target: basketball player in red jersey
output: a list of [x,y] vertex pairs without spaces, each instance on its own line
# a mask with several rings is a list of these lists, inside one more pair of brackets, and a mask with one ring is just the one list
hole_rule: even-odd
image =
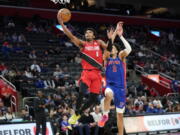
[[[102,83],[101,71],[100,68],[102,67],[103,63],[103,49],[106,49],[107,45],[101,40],[95,40],[96,36],[96,34],[95,30],[91,28],[87,28],[85,32],[85,37],[86,41],[84,41],[80,39],[75,36],[67,29],[62,20],[61,17],[58,20],[63,29],[64,33],[68,36],[75,45],[80,48],[81,53],[82,57],[82,65],[83,71],[82,71],[80,80],[79,85],[79,96],[77,100],[76,110],[74,116],[73,114],[69,120],[70,125],[71,124],[75,124],[80,117],[83,111],[92,106],[96,104],[98,104],[98,95],[99,95]],[[89,90],[89,94],[88,98],[84,104],[83,101],[84,96],[87,92],[87,90]]]

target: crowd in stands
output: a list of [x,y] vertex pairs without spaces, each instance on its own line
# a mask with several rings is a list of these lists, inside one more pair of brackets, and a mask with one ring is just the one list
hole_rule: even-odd
[[[47,105],[46,109],[48,119],[52,122],[55,134],[56,133],[60,133],[62,134],[68,132],[69,134],[78,133],[81,135],[83,135],[82,130],[84,128],[86,132],[86,135],[88,135],[90,131],[91,132],[92,132],[96,135],[101,134],[107,132],[111,132],[109,131],[105,131],[109,128],[106,127],[105,129],[97,127],[97,121],[101,118],[102,114],[101,109],[100,111],[100,106],[95,106],[94,108],[88,109],[84,112],[85,115],[80,119],[78,124],[74,126],[69,125],[67,121],[73,112],[72,107],[74,109],[77,96],[78,93],[72,94],[73,93],[64,94],[64,92],[61,92],[61,94],[52,94],[44,97],[46,101],[46,105]],[[162,114],[175,112],[179,112],[180,110],[180,105],[177,99],[177,101],[170,99],[167,97],[148,97],[144,95],[134,98],[130,96],[127,97],[127,104],[125,112],[125,115],[129,115],[132,116],[136,115],[153,114]],[[11,111],[11,108],[4,105],[2,101],[0,103],[0,121],[9,121],[15,118],[15,114]],[[20,117],[25,121],[33,121],[33,117],[34,115],[32,107],[33,108],[34,107],[29,104],[31,108],[28,113],[27,109],[22,109],[21,112]],[[111,111],[110,115],[114,116],[113,118],[114,119],[115,119],[115,115],[114,115],[115,111],[113,105]],[[115,123],[112,122],[114,121],[110,121],[108,126],[113,127]],[[76,130],[72,130],[73,127]]]
[[[53,124],[54,132],[64,134],[70,134],[73,132],[72,128],[75,128],[80,135],[83,135],[82,130],[85,129],[87,135],[89,135],[90,131],[97,135],[99,133],[110,134],[107,128],[102,129],[97,126],[97,122],[100,118],[102,114],[99,105],[94,108],[87,109],[84,113],[86,117],[80,119],[79,124],[75,127],[71,127],[67,121],[73,112],[72,109],[76,107],[76,99],[78,95],[78,80],[81,67],[80,65],[81,61],[80,55],[78,53],[78,49],[71,44],[62,33],[55,34],[49,23],[44,23],[48,25],[42,25],[38,21],[25,21],[27,25],[21,25],[11,19],[8,24],[1,26],[4,31],[0,31],[1,56],[0,73],[15,85],[17,89],[22,95],[22,97],[32,96],[36,96],[36,92],[39,90],[43,91],[46,100],[47,108],[47,115]],[[136,64],[142,66],[145,72],[150,73],[154,70],[157,72],[162,72],[174,78],[180,79],[180,73],[178,64],[180,64],[179,58],[180,57],[175,48],[178,46],[178,38],[175,32],[169,32],[162,30],[162,35],[160,38],[156,39],[150,37],[147,29],[135,26],[125,26],[125,30],[124,34],[131,43],[133,48],[133,52],[128,58],[128,63],[129,69],[134,70]],[[173,100],[166,96],[162,97],[152,97],[150,90],[143,84],[132,80],[131,75],[128,74],[127,105],[125,113],[127,115],[161,114],[172,112],[180,112],[179,98]],[[14,112],[10,109],[10,104],[2,97],[0,100],[0,120],[4,120],[8,121],[14,118],[15,116]],[[24,121],[32,121],[34,116],[33,111],[33,105],[29,104],[29,110],[23,108],[20,115]],[[101,39],[105,39],[107,25],[97,25],[93,24],[100,34]],[[78,35],[77,31],[83,33],[82,29],[87,25],[74,23],[72,29],[75,34]],[[37,48],[33,40],[39,43],[38,40],[41,40],[42,44],[50,44],[50,46],[45,46],[43,45]],[[38,35],[48,34],[48,39],[39,39]],[[114,120],[110,120],[110,125],[115,124]],[[37,36],[36,40],[30,37],[34,35]],[[113,106],[111,114],[113,114],[115,110]],[[156,56],[155,53],[161,54]],[[22,28],[18,31],[18,27]],[[53,59],[57,59],[57,61],[53,61]]]

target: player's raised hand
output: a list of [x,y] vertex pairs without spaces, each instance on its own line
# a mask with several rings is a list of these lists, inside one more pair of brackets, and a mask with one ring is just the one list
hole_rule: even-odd
[[108,39],[112,39],[113,34],[115,30],[113,29],[115,28],[111,27],[107,30],[107,35]]
[[62,16],[63,15],[59,14],[57,19],[58,19],[59,24],[62,24],[60,25],[64,24],[62,17]]
[[123,32],[123,21],[122,23],[121,21],[117,23],[117,25],[116,30],[118,35],[121,36],[122,36]]

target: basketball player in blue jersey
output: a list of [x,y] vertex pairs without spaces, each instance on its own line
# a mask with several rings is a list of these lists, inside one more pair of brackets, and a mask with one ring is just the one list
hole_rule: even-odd
[[[111,32],[107,32],[110,33],[112,33],[107,36],[112,39],[109,40],[108,46],[104,53],[104,60],[106,67],[106,88],[104,94],[105,94],[105,98],[101,102],[103,114],[102,119],[98,122],[98,126],[103,127],[108,119],[108,114],[110,110],[111,100],[114,99],[114,103],[116,108],[117,116],[118,135],[123,135],[123,114],[125,109],[126,91],[125,93],[126,85],[126,66],[125,59],[129,54],[131,51],[131,47],[130,45],[122,35],[123,33],[123,23],[121,22],[120,21],[117,25],[116,29],[113,33],[113,31],[111,28]],[[116,35],[118,35],[125,47],[125,49],[120,51],[119,46],[113,44],[113,41]]]

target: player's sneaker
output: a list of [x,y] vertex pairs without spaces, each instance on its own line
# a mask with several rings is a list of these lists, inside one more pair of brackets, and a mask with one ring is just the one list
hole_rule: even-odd
[[80,115],[73,114],[70,118],[69,117],[68,123],[72,125],[76,124],[80,117]]
[[101,119],[98,123],[99,128],[100,127],[104,127],[105,124],[108,120],[109,119],[108,115],[103,115]]

